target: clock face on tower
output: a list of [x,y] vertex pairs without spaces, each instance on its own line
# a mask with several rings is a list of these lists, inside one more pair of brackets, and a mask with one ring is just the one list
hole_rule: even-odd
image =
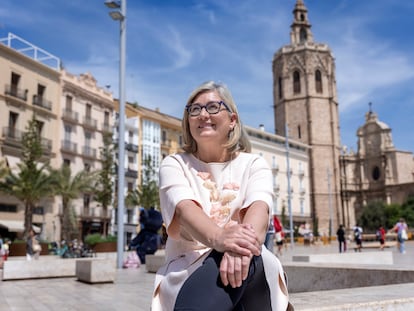
[[378,180],[381,176],[381,172],[379,167],[378,166],[374,166],[372,170],[372,176],[373,180]]

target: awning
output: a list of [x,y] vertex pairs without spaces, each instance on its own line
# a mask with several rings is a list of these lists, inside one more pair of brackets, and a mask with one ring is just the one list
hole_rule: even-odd
[[[0,227],[2,227],[7,228],[9,232],[23,232],[24,230],[24,221],[16,220],[0,220]],[[36,233],[40,233],[41,230],[40,227],[33,225],[32,226],[33,228]]]
[[17,173],[19,170],[18,163],[21,163],[20,158],[12,156],[6,156],[6,160],[8,168],[14,173]]

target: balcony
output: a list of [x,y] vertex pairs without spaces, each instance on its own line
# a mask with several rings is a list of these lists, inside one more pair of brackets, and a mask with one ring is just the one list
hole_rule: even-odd
[[274,165],[276,166],[272,167],[272,171],[273,175],[276,175],[279,171],[279,166],[278,165]]
[[126,150],[136,153],[138,153],[139,149],[137,145],[131,143],[127,143],[125,147],[126,149]]
[[62,113],[62,118],[63,120],[75,123],[78,123],[79,118],[78,116],[78,112],[73,111],[69,109],[64,109]]
[[278,183],[277,185],[275,185],[273,190],[276,194],[277,193],[280,191],[280,186]]
[[[2,134],[3,139],[4,137],[4,145],[11,146],[9,147],[21,148],[22,142],[23,137],[25,132],[16,129],[11,127],[3,127]],[[41,137],[40,139],[40,143],[44,153],[47,154],[51,153],[52,147],[52,140]]]
[[94,148],[89,147],[91,146],[83,146],[82,151],[82,155],[89,158],[96,158],[96,149]]
[[303,195],[301,196],[305,195],[306,191],[304,187],[300,187],[299,191],[300,195]]
[[26,89],[24,90],[17,87],[17,85],[5,85],[5,95],[8,95],[19,99],[25,101],[27,101],[27,96],[28,90]]
[[102,126],[102,131],[105,132],[110,133],[114,130],[113,129],[111,125],[107,123],[103,123]]
[[4,140],[4,144],[7,145],[14,147],[21,147],[21,143],[23,134],[23,132],[11,127],[3,127],[2,133],[2,137]]
[[72,142],[69,140],[62,140],[61,145],[61,151],[64,152],[75,154],[77,153],[77,144]]
[[299,169],[298,174],[300,178],[303,178],[305,174],[304,170],[303,169]]
[[43,98],[43,96],[39,95],[33,95],[33,105],[38,106],[51,111],[52,109],[52,102]]
[[95,119],[90,118],[92,117],[84,117],[83,121],[83,125],[86,127],[97,130],[97,120]]
[[44,153],[49,154],[51,152],[52,148],[52,140],[41,137],[41,145]]
[[131,178],[137,179],[138,177],[138,171],[130,169],[129,167],[125,172],[125,176]]
[[170,148],[172,145],[172,140],[170,139],[166,140],[168,139],[165,139],[161,141],[161,144],[163,148]]

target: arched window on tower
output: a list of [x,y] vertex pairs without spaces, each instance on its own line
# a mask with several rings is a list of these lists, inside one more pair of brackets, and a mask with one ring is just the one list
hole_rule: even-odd
[[315,73],[315,88],[317,93],[321,93],[323,92],[322,83],[322,79],[321,72],[320,70],[316,70]]
[[301,92],[300,79],[300,73],[298,71],[294,71],[293,76],[293,88],[294,94],[297,94]]
[[300,43],[306,42],[307,40],[307,32],[305,28],[301,28],[300,31]]
[[283,90],[282,86],[283,87],[282,83],[282,79],[280,76],[278,79],[278,86],[279,94],[279,98],[282,98],[283,96]]

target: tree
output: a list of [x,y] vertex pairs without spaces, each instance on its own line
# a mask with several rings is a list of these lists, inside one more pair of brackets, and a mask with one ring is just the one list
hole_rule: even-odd
[[[102,165],[101,170],[97,174],[98,180],[95,186],[94,197],[95,201],[99,202],[102,207],[104,215],[107,215],[108,208],[111,204],[113,199],[114,184],[115,168],[114,157],[114,153],[115,147],[112,140],[111,134],[107,133],[103,135],[103,147],[100,148],[100,150]],[[106,234],[107,230],[108,223],[104,223],[103,233]]]
[[147,156],[144,160],[142,180],[140,185],[135,189],[128,193],[126,200],[126,204],[129,206],[137,206],[139,205],[147,209],[151,207],[159,207],[159,193],[158,184],[155,179],[156,173],[152,165],[152,161],[150,156]]
[[24,236],[26,236],[32,227],[33,210],[38,202],[43,198],[54,195],[51,189],[53,189],[54,179],[50,172],[49,162],[39,164],[43,153],[39,131],[38,124],[33,115],[26,128],[26,132],[22,135],[22,162],[18,164],[19,170],[18,174],[10,171],[0,184],[0,191],[7,194],[15,197],[23,203],[25,207],[24,218]]
[[[401,217],[403,217],[409,226],[413,226],[414,224],[414,196],[409,196],[406,202],[403,203],[401,207]],[[392,223],[394,224],[398,221],[396,220]]]
[[283,227],[285,227],[287,224],[286,213],[286,209],[285,202],[283,199],[282,203],[281,214],[281,222]]
[[375,232],[381,226],[387,227],[386,206],[383,201],[372,201],[367,205],[362,208],[360,216],[357,222],[366,232]]
[[54,176],[56,181],[54,185],[54,190],[55,194],[61,196],[62,204],[62,230],[61,235],[63,239],[67,241],[76,238],[78,235],[78,228],[76,222],[76,215],[73,206],[71,206],[71,200],[78,198],[83,193],[92,191],[93,187],[92,182],[95,176],[89,172],[81,171],[72,176],[70,166],[65,164],[58,170],[53,171]]
[[364,231],[375,232],[381,225],[385,228],[392,228],[397,221],[402,217],[406,219],[412,219],[414,222],[414,215],[409,212],[410,208],[406,209],[404,203],[401,207],[399,204],[386,204],[380,200],[371,202],[363,207],[361,211],[360,215],[357,221],[364,229]]
[[3,161],[0,161],[0,179],[4,178],[9,172],[9,170],[6,164],[5,165],[5,161],[1,160]]

